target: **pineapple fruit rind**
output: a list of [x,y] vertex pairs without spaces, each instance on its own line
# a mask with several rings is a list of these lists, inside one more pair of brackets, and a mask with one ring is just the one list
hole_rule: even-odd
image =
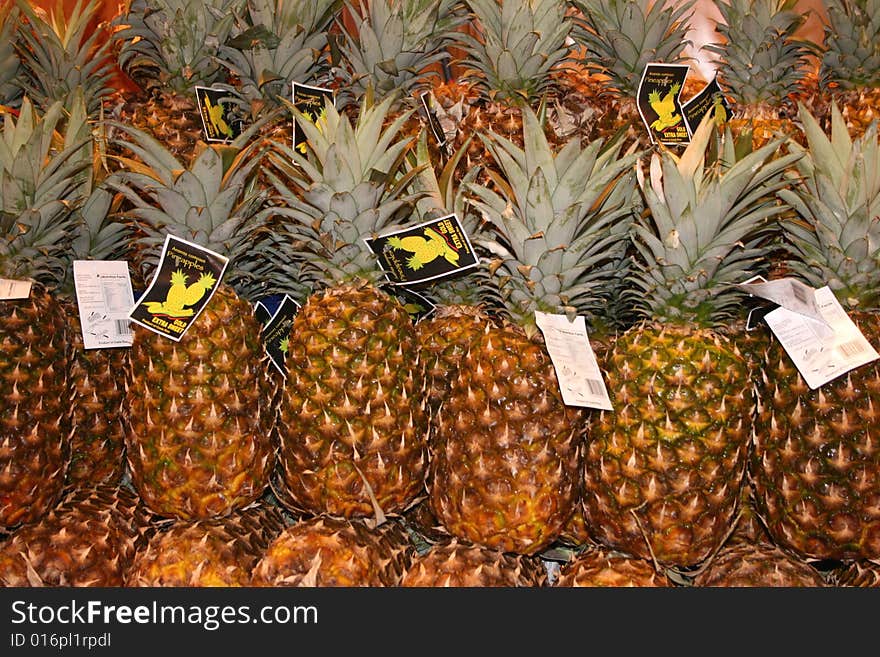
[[693,586],[700,587],[826,587],[827,583],[820,572],[808,563],[772,544],[760,542],[736,544],[724,547],[708,561],[694,578]]
[[592,546],[579,553],[575,554],[567,561],[561,565],[552,586],[559,587],[673,587],[672,581],[650,561],[597,546]]

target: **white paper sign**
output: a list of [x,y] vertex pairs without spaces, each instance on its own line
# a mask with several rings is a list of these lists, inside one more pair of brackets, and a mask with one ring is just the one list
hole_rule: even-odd
[[74,260],[73,265],[74,281],[83,339],[85,349],[128,347],[132,346],[132,335],[128,312],[134,301],[128,266],[125,261],[89,260]]
[[782,278],[769,281],[760,276],[756,276],[738,285],[738,287],[753,295],[767,299],[790,311],[805,315],[825,324],[825,320],[818,307],[813,288],[793,278]]
[[823,321],[821,322],[783,307],[777,308],[766,315],[765,320],[792,360],[811,389],[815,389],[849,371],[879,358],[880,356],[848,316],[829,287],[825,286],[814,291],[815,302]]
[[553,314],[536,311],[536,323],[543,334],[546,346],[556,371],[563,400],[566,405],[612,410],[612,405],[605,386],[602,374],[590,345],[584,318],[578,315],[572,322],[564,315]]
[[29,281],[16,280],[0,278],[0,300],[25,299],[29,298],[32,283]]

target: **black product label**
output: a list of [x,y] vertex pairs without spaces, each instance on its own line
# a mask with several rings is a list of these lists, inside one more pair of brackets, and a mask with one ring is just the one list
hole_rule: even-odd
[[397,298],[401,302],[415,324],[432,313],[436,308],[435,304],[429,299],[413,290],[398,285],[390,284],[386,284],[381,287],[385,292]]
[[679,98],[690,66],[677,64],[648,63],[644,70],[637,93],[637,102],[639,111],[653,143],[670,144],[689,144],[690,136]]
[[205,140],[209,142],[227,142],[239,136],[242,131],[243,121],[235,113],[236,106],[231,100],[229,92],[225,90],[196,86],[195,89]]
[[272,363],[281,374],[286,377],[286,358],[292,324],[300,306],[292,297],[285,295],[274,295],[260,301],[256,304],[255,314],[259,321],[264,324],[261,334],[264,347]]
[[129,313],[131,321],[175,341],[179,341],[207,304],[217,288],[228,263],[228,258],[198,245],[181,239],[169,234],[166,237],[159,265],[151,283]]
[[715,118],[717,122],[724,123],[730,115],[730,107],[720,86],[714,77],[699,93],[685,103],[682,108],[690,133],[693,134],[706,114],[714,109],[716,113]]
[[[331,99],[335,103],[334,93],[331,89],[306,85],[293,82],[292,87],[292,102],[295,108],[315,122],[325,112],[325,99]],[[295,149],[305,154],[307,138],[302,131],[298,122],[294,119],[293,126],[293,144]]]
[[425,91],[419,96],[423,107],[428,124],[438,146],[444,146],[446,142],[446,135],[436,114],[435,105],[436,101],[431,91]]
[[410,285],[456,275],[477,265],[478,258],[456,215],[452,214],[375,238],[366,240],[368,247],[378,257],[388,279],[400,285]]

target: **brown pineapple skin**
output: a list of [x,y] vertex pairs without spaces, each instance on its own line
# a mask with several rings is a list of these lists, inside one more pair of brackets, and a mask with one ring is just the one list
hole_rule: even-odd
[[700,563],[722,544],[733,523],[746,470],[754,404],[748,364],[724,335],[711,330],[642,323],[620,336],[605,363],[606,382],[614,409],[593,415],[584,472],[584,509],[589,533],[599,544],[645,559],[655,558],[660,565],[688,567]]
[[128,364],[124,414],[126,453],[132,480],[148,507],[160,516],[190,520],[228,514],[255,501],[267,488],[274,461],[272,435],[275,418],[273,381],[260,339],[260,328],[249,303],[237,296],[232,289],[222,284],[178,343],[139,326],[134,326],[134,339]]
[[428,485],[431,509],[442,525],[454,536],[495,550],[535,555],[558,538],[579,501],[585,419],[580,409],[564,405],[550,358],[541,342],[528,338],[521,328],[510,326],[488,326],[461,361],[460,375],[456,379],[435,422]]
[[418,352],[414,326],[402,304],[366,281],[332,287],[312,295],[297,313],[293,323],[287,357],[288,376],[280,398],[278,498],[294,512],[309,515],[326,514],[349,518],[370,517],[375,514],[374,501],[387,515],[401,512],[423,493],[427,461],[427,415],[424,396],[424,375]]
[[126,573],[126,585],[133,587],[237,587],[250,585],[253,568],[273,540],[285,528],[285,520],[278,506],[258,502],[221,518],[208,518],[190,521],[177,520],[158,528],[144,548],[139,551]]
[[561,566],[553,586],[558,587],[672,587],[672,583],[664,573],[658,572],[650,561],[599,547],[594,547],[574,556]]
[[417,588],[458,587],[541,587],[547,584],[547,572],[538,557],[502,552],[453,538],[433,545],[424,553],[416,555],[402,578],[400,586]]
[[697,587],[823,587],[827,585],[821,574],[807,563],[769,543],[739,543],[723,547],[694,579],[693,585]]
[[855,561],[844,564],[833,572],[833,581],[835,586],[844,587],[880,588],[880,564],[868,561]]
[[[752,465],[757,509],[774,542],[804,558],[843,560],[880,558],[880,365],[875,361],[850,371],[814,390],[809,388],[780,344],[775,339],[768,349],[765,363],[758,381],[761,403],[756,426],[755,446]],[[871,344],[877,344],[880,337],[880,320],[876,314],[849,312]]]
[[253,570],[252,585],[260,587],[397,587],[415,551],[402,525],[397,520],[388,520],[373,528],[363,518],[350,519],[324,515],[298,521],[288,527],[273,540]]
[[70,436],[71,428],[69,373],[71,355],[66,318],[61,307],[43,285],[33,283],[29,298],[18,300],[0,300],[0,531],[35,521],[45,515],[61,498],[70,456]]
[[11,587],[41,586],[116,587],[125,585],[125,572],[139,549],[145,545],[150,533],[150,515],[132,489],[114,484],[100,483],[95,485],[81,484],[68,490],[59,504],[39,521],[17,528],[6,541],[0,543],[0,585]]

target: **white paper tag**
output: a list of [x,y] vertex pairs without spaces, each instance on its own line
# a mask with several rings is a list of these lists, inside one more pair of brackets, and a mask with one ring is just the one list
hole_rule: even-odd
[[555,368],[563,400],[566,405],[612,410],[612,405],[605,386],[602,374],[590,345],[584,318],[578,315],[572,323],[566,316],[535,311],[537,327],[542,331],[547,349]]
[[29,297],[32,284],[31,281],[14,280],[10,279],[0,278],[0,300],[25,299]]
[[826,322],[818,307],[813,288],[793,278],[782,278],[769,281],[760,276],[756,276],[738,285],[739,288],[751,294],[771,301],[790,311],[805,315],[825,324]]
[[879,358],[880,356],[848,316],[829,287],[825,286],[814,291],[815,302],[824,322],[817,321],[803,314],[794,312],[784,307],[777,308],[766,315],[765,320],[792,360],[811,389],[815,389],[849,371]]
[[91,349],[121,347],[131,347],[133,339],[128,312],[134,301],[128,266],[125,261],[87,260],[74,260],[73,265],[74,282],[84,345],[84,349]]

